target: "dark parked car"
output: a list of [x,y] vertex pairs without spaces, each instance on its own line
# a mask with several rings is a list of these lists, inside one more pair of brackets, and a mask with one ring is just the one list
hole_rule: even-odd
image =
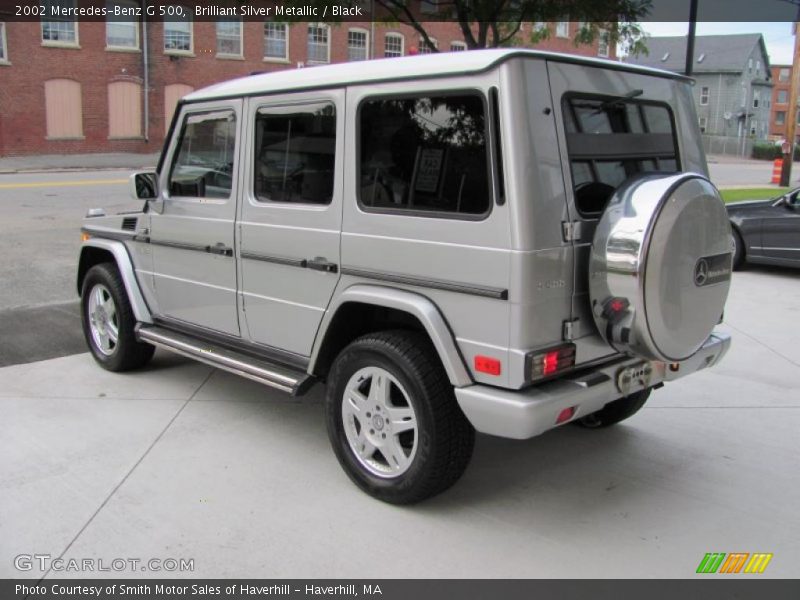
[[800,266],[800,188],[796,188],[784,195],[768,200],[746,201],[729,204],[727,208],[732,227],[733,261],[734,268],[740,268],[745,262],[786,266]]

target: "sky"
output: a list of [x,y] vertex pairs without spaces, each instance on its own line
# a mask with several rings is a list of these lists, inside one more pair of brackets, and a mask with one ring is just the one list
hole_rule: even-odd
[[[763,33],[771,64],[791,64],[794,44],[794,39],[791,22],[698,22],[696,32],[697,36],[704,35],[750,33]],[[661,36],[688,35],[688,22],[643,22],[641,24],[645,32],[654,37]]]

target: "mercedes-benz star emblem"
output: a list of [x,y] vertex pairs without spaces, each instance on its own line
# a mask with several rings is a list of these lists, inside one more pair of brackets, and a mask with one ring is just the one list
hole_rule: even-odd
[[696,286],[703,286],[706,282],[708,278],[709,271],[709,267],[706,259],[702,258],[696,263],[694,277],[694,281]]

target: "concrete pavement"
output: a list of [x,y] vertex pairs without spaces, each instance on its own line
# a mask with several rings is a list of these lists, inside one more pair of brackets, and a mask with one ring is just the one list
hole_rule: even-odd
[[[449,492],[417,507],[399,508],[379,503],[358,491],[339,468],[325,438],[321,386],[298,402],[243,379],[162,353],[146,370],[125,375],[106,373],[85,354],[0,369],[0,577],[43,575],[13,569],[14,555],[44,553],[67,558],[194,558],[194,571],[169,575],[209,577],[692,577],[705,552],[769,552],[775,555],[762,577],[796,577],[800,553],[800,469],[800,367],[799,272],[754,268],[735,275],[724,327],[735,335],[731,353],[719,366],[659,389],[642,412],[615,428],[595,432],[567,426],[525,443],[479,436],[473,461],[463,480]],[[140,572],[127,575],[150,577],[164,573]],[[49,572],[48,577],[79,574]]]

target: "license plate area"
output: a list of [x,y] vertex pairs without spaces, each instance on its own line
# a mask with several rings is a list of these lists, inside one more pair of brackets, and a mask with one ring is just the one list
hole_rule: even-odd
[[646,361],[638,363],[621,368],[617,373],[616,378],[616,384],[619,391],[625,396],[650,388],[654,370],[652,363]]

